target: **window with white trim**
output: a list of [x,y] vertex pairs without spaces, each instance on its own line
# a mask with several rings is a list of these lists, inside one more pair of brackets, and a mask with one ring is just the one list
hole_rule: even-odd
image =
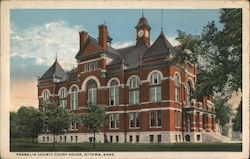
[[191,98],[193,89],[192,88],[192,84],[190,80],[187,82],[187,105],[190,106],[191,104]]
[[130,128],[139,128],[140,126],[140,112],[132,112],[130,113],[129,114],[129,119],[130,123],[129,124]]
[[97,85],[95,81],[93,80],[89,80],[87,83],[88,100],[88,103],[96,104],[97,102]]
[[79,124],[76,122],[71,122],[70,125],[70,130],[76,130],[74,131],[78,130]]
[[180,79],[179,75],[175,74],[174,78],[175,88],[175,102],[180,102]]
[[[43,103],[44,104],[49,101],[50,91],[48,90],[46,90],[42,93]],[[46,111],[46,109],[43,104],[43,111]]]
[[120,116],[117,112],[117,114],[109,114],[109,128],[113,129],[121,127],[120,126]]
[[67,89],[63,88],[59,90],[59,96],[60,106],[64,107],[62,108],[67,108],[67,99],[66,90]]
[[78,110],[78,90],[76,86],[73,86],[71,89],[70,97],[71,105],[71,110]]
[[159,73],[157,72],[155,72],[151,74],[150,81],[150,102],[157,102],[161,101],[161,78]]
[[140,99],[139,84],[139,79],[136,77],[132,77],[129,82],[129,104],[132,105],[139,104],[140,100],[139,97]]
[[110,84],[110,105],[115,106],[119,105],[119,90],[118,81],[116,80],[112,80]]
[[48,101],[49,100],[49,96],[50,94],[49,90],[45,90],[42,95],[43,99],[43,101]]
[[149,114],[150,123],[150,127],[162,127],[162,110],[157,110],[155,111],[150,111]]

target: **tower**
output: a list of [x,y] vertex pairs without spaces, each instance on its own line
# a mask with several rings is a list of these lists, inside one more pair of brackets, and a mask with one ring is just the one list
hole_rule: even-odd
[[148,23],[146,18],[145,18],[143,14],[139,21],[137,25],[135,26],[136,30],[136,45],[144,44],[149,47],[150,45],[150,32],[151,28]]

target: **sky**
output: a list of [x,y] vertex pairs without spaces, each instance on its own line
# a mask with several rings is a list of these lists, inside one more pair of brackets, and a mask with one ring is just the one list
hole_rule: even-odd
[[[31,106],[38,107],[37,88],[37,78],[42,76],[55,60],[56,52],[58,61],[65,70],[69,70],[76,66],[76,61],[75,56],[79,48],[79,32],[83,30],[87,32],[94,37],[98,37],[98,25],[102,24],[106,24],[108,28],[109,34],[113,39],[112,43],[112,47],[116,48],[120,48],[135,44],[136,36],[136,29],[134,28],[142,15],[142,9],[94,9],[66,9],[53,9],[49,10],[45,9],[12,9],[10,15],[10,64],[11,110],[15,111],[21,106]],[[151,27],[151,43],[153,43],[160,33],[162,24],[164,34],[172,45],[179,45],[175,39],[177,36],[177,30],[181,30],[193,34],[200,34],[204,26],[214,20],[216,24],[220,28],[224,27],[219,23],[220,9],[184,9],[180,10],[174,9],[163,9],[161,22],[161,9],[144,9],[143,13]]]

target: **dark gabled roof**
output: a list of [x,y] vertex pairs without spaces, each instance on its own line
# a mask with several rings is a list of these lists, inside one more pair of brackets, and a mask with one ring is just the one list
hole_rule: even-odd
[[149,28],[147,29],[151,29],[151,28],[148,23],[146,18],[143,16],[142,16],[139,21],[137,25],[135,27],[136,29],[142,26],[145,26]]
[[57,61],[58,60],[56,60],[53,65],[49,68],[45,74],[43,74],[43,76],[38,80],[49,79],[50,79],[54,77],[57,78],[61,79],[65,79],[66,77],[66,72],[64,70]]
[[99,45],[97,40],[91,36],[89,34],[88,38],[81,49],[80,49],[75,57],[77,60],[81,55],[81,54],[84,50],[90,43],[94,44],[95,47],[101,50],[103,50],[103,48]]
[[144,55],[143,58],[146,58],[151,56],[165,54],[165,55],[169,55],[171,53],[175,53],[175,49],[174,48],[166,38],[164,34],[163,33],[162,31],[156,40],[153,44],[147,51]]
[[136,45],[121,49],[118,50],[122,55],[129,69],[132,68],[138,67],[140,61],[140,57],[141,55],[141,58],[148,49],[148,47],[146,45],[142,44],[138,45]]

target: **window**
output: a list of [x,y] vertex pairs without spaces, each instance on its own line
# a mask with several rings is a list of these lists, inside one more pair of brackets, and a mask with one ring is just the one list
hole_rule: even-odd
[[66,90],[67,89],[63,88],[59,90],[59,96],[60,106],[62,106],[64,108],[68,107],[67,106],[67,99]]
[[156,72],[152,74],[150,80],[150,101],[153,102],[157,102],[161,101],[161,81],[160,74]]
[[154,141],[154,135],[150,135],[150,142],[153,143]]
[[155,125],[155,120],[153,119],[155,119],[154,115],[154,111],[150,111],[149,114],[150,112],[150,127],[154,127]]
[[161,127],[162,125],[162,111],[160,110],[156,110],[158,111],[150,111],[149,114],[150,123],[150,127]]
[[133,142],[133,136],[131,135],[129,136],[130,142]]
[[119,128],[120,124],[119,114],[109,114],[109,128]]
[[199,118],[200,115],[199,114],[201,113],[197,112],[196,113],[196,126],[198,131],[199,129],[199,122],[200,122],[199,120],[200,116]]
[[92,61],[94,62],[89,62],[84,64],[84,72],[87,72],[97,70],[99,67],[98,61]]
[[197,135],[197,141],[200,141],[200,135]]
[[180,128],[181,126],[181,112],[179,111],[174,111],[174,121],[175,119],[174,123],[175,121],[175,126],[176,128]]
[[47,137],[47,143],[49,141],[49,137]]
[[43,135],[43,142],[45,142],[45,137]]
[[174,78],[175,86],[175,102],[180,102],[180,79],[178,75],[176,74]]
[[75,136],[75,140],[77,143],[78,139],[78,136]]
[[135,117],[136,125],[135,123],[136,127],[140,127],[140,113],[138,112],[136,114],[135,112]]
[[112,80],[110,86],[110,105],[115,106],[119,105],[119,88],[117,80]]
[[[49,98],[50,94],[49,90],[45,90],[42,94],[43,102],[45,102],[49,101]],[[46,111],[45,107],[43,107],[43,111]]]
[[88,103],[96,104],[97,98],[97,85],[95,81],[93,80],[89,80],[87,83],[88,98]]
[[71,140],[72,143],[73,141],[73,136],[70,136]]
[[136,142],[139,143],[139,135],[136,135]]
[[60,136],[60,142],[62,142],[62,136]]
[[134,105],[139,104],[140,100],[138,99],[140,98],[139,91],[139,79],[136,77],[132,77],[129,82],[129,103],[130,105]]
[[187,105],[190,106],[191,102],[192,90],[193,92],[192,88],[192,84],[190,80],[189,80],[187,84]]
[[113,136],[110,136],[110,141],[112,144],[113,140]]
[[129,117],[130,125],[131,129],[133,127],[135,127],[134,122],[134,113],[129,113]]
[[73,86],[71,90],[70,98],[71,100],[71,110],[77,110],[78,108],[78,90],[76,86]]
[[157,141],[160,143],[162,139],[162,136],[161,135],[157,135]]
[[66,143],[67,138],[68,137],[64,136],[64,140]]
[[70,126],[70,130],[78,130],[78,123],[76,122],[71,122]]
[[43,99],[43,101],[45,101],[49,100],[49,96],[50,94],[49,90],[45,90],[42,95]]
[[163,111],[159,110],[157,112],[157,126],[160,127],[162,126],[162,112]]
[[119,140],[119,136],[116,136],[116,141],[118,144]]
[[140,126],[140,113],[138,112],[134,113],[129,113],[129,119],[130,123],[128,124],[130,124],[130,128],[139,128]]

